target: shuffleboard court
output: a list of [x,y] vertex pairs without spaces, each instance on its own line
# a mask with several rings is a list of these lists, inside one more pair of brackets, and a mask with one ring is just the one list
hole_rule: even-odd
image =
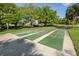
[[40,30],[31,30],[27,32],[26,31],[23,33],[17,34],[18,36],[22,36],[27,35],[32,33],[36,33],[35,32]]
[[50,29],[52,27],[44,27],[35,29],[33,28],[34,29],[23,30],[18,33],[14,33],[19,36],[27,35],[33,33],[44,30],[45,29]]
[[34,29],[33,27],[33,29],[23,30],[18,33],[15,33],[16,35],[21,36],[28,34],[33,33],[37,31],[41,30],[41,28]]
[[40,43],[45,45],[56,49],[62,51],[63,47],[64,34],[64,30],[62,29],[60,29],[56,31],[42,40],[38,43]]
[[27,30],[19,33],[15,33],[17,34],[15,35],[22,36],[26,35],[37,32],[48,29],[48,30],[52,28],[50,27],[41,27],[43,28],[33,29],[34,30],[29,29],[27,32]]
[[41,37],[41,36],[46,34],[55,29],[56,28],[46,28],[41,30],[43,31],[36,34],[26,37],[25,38],[25,39],[34,40],[39,37]]

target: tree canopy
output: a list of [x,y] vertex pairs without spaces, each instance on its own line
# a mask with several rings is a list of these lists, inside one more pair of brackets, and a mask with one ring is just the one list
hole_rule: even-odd
[[79,16],[79,4],[77,3],[75,4],[73,4],[67,8],[66,13],[66,17],[69,21],[70,20],[71,23],[72,21],[72,26],[74,24],[76,20]]
[[[58,18],[57,13],[56,11],[52,9],[48,6],[47,5],[42,7],[39,7],[33,4],[28,4],[22,7],[19,7],[12,3],[4,3],[0,4],[0,25],[1,27],[3,23],[4,25],[7,29],[9,29],[9,25],[14,24],[16,28],[17,24],[18,26],[19,21],[23,20],[24,17],[24,23],[27,21],[37,20],[42,23],[45,25],[43,26],[52,25],[53,23],[57,23],[58,22]],[[32,24],[31,23],[31,25],[32,25]]]

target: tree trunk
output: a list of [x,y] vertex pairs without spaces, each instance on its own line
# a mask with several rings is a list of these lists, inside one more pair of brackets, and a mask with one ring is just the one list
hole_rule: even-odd
[[17,26],[18,22],[15,23],[15,29]]
[[72,29],[74,27],[75,23],[76,16],[72,22]]
[[7,29],[9,29],[9,23],[6,23]]
[[47,20],[45,20],[44,25],[45,26],[47,26]]
[[72,29],[74,27],[73,23],[72,25]]

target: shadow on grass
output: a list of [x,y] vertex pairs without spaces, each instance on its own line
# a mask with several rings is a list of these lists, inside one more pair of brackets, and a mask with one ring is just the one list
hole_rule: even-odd
[[42,56],[42,54],[38,53],[37,50],[33,49],[35,48],[35,44],[31,42],[27,42],[29,41],[22,39],[18,39],[16,40],[8,40],[7,42],[1,41],[0,44],[0,56]]

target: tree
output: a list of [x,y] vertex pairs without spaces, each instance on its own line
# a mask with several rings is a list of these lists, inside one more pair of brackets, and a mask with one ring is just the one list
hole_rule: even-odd
[[1,22],[3,18],[3,13],[0,9],[0,27],[2,27],[2,22]]
[[40,15],[40,19],[44,22],[44,26],[47,26],[48,23],[53,22],[53,18],[54,20],[56,16],[56,12],[52,10],[49,6],[45,6],[41,8]]
[[53,24],[58,24],[58,21],[59,17],[57,16],[57,12],[52,10],[51,9],[52,13],[51,11],[50,16],[51,20],[50,18],[50,22],[53,26]]
[[13,16],[16,12],[16,5],[11,3],[12,4],[8,3],[1,4],[2,7],[1,10],[3,14],[2,17],[4,18],[0,21],[2,21],[2,23],[6,24],[7,29],[9,29],[9,24],[15,21],[13,21],[14,17]]
[[3,6],[4,6],[1,2],[0,7],[0,28],[4,27],[3,26],[2,22],[1,22],[3,19]]
[[19,11],[22,17],[27,18],[25,19],[31,22],[31,25],[33,25],[32,22],[32,20],[36,20],[40,21],[44,23],[44,26],[47,26],[47,24],[52,23],[53,23],[53,20],[55,20],[57,16],[56,13],[56,11],[52,10],[49,6],[39,7],[36,6],[32,4],[28,4],[23,7],[20,7],[20,10]]
[[74,24],[76,19],[79,15],[79,4],[77,3],[78,4],[73,4],[73,5],[68,7],[66,11],[66,16],[69,21],[72,22],[72,28]]
[[15,29],[17,27],[19,22],[22,18],[23,17],[22,10],[23,12],[23,7],[17,7],[16,10],[16,12],[13,16],[14,20],[13,24],[15,25]]
[[40,18],[40,14],[41,16],[40,11],[40,7],[38,7],[32,4],[27,4],[29,5],[26,5],[20,9],[22,9],[20,12],[23,18],[27,19],[26,20],[31,22],[30,25],[33,26],[33,22],[31,21],[35,20],[39,20]]

